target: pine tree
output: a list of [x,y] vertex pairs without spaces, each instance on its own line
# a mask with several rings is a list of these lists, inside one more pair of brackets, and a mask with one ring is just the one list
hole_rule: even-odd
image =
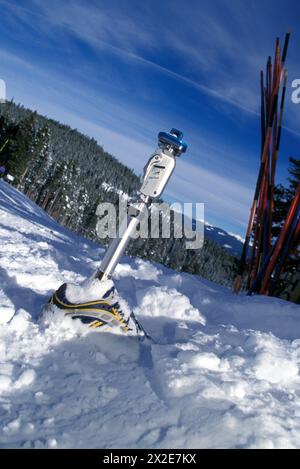
[[19,123],[14,139],[12,142],[11,154],[7,162],[8,170],[15,178],[18,187],[21,188],[25,177],[29,169],[30,162],[34,156],[35,136],[36,130],[35,113],[32,113]]
[[18,130],[18,126],[13,123],[9,122],[9,121],[5,116],[1,115],[0,118],[0,165],[6,168],[8,160],[11,158],[12,152],[13,143],[16,134]]
[[29,161],[28,170],[26,176],[24,180],[24,191],[31,199],[35,200],[40,190],[44,185],[47,178],[48,172],[51,166],[52,162],[52,155],[50,137],[50,131],[48,126],[44,125],[43,127],[39,128],[36,134],[34,144],[34,156],[30,162]]

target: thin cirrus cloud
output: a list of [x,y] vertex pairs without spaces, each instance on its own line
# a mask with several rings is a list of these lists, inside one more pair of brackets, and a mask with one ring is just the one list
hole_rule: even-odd
[[[240,76],[224,73],[221,67],[215,68],[220,59],[220,55],[225,54],[231,62],[236,55],[242,57],[246,54],[234,36],[225,29],[222,24],[200,11],[201,16],[195,25],[191,15],[187,18],[190,30],[194,29],[194,34],[183,37],[180,36],[180,29],[170,29],[167,22],[161,26],[161,22],[153,21],[153,13],[150,17],[150,21],[146,22],[144,18],[149,18],[149,10],[142,12],[135,22],[121,13],[116,9],[112,9],[109,13],[94,6],[87,8],[85,3],[79,2],[66,3],[61,9],[61,2],[52,4],[43,3],[42,10],[49,23],[64,29],[66,28],[101,52],[103,48],[111,48],[115,53],[126,56],[128,60],[140,61],[144,64],[198,89],[203,92],[249,112],[257,112],[257,95],[248,88],[242,89]],[[147,58],[147,52],[153,52],[154,57],[160,54],[162,48],[180,57],[184,64],[188,64],[190,70],[194,68],[210,77],[201,83],[187,75],[180,73],[181,67],[176,71],[163,65],[163,64]],[[182,22],[182,17],[176,18],[177,23]],[[248,56],[246,63],[248,69],[250,68]],[[245,63],[240,69],[245,73]],[[257,57],[254,65],[258,65]],[[207,74],[213,70],[212,75]],[[197,38],[195,46],[194,38]],[[254,57],[251,61],[253,66]]]
[[[61,33],[70,32],[100,51],[104,48],[110,47],[117,53],[126,55],[133,60],[140,60],[167,73],[219,98],[253,112],[257,111],[258,100],[255,86],[242,86],[244,76],[255,76],[265,59],[265,54],[261,52],[256,37],[261,33],[265,38],[267,28],[256,21],[256,36],[252,32],[253,20],[257,18],[257,8],[250,5],[246,8],[241,8],[241,3],[231,2],[191,2],[190,7],[182,8],[184,2],[178,1],[178,8],[161,7],[162,19],[155,9],[160,3],[153,1],[154,9],[147,5],[139,4],[137,8],[121,8],[118,1],[102,2],[101,7],[98,2],[68,1],[63,2],[56,0],[42,2],[35,0],[20,3],[1,1],[10,9],[15,18],[32,27],[32,18],[36,17],[36,26],[39,31],[46,34],[49,38],[53,37],[53,27],[58,28]],[[163,65],[160,56],[167,52],[181,60],[177,63],[185,64],[185,74]],[[194,72],[198,72],[201,83],[191,77]],[[169,17],[163,20],[167,8]],[[159,59],[151,61],[150,56]],[[129,6],[129,1],[122,4]],[[263,17],[263,7],[260,12]]]
[[[192,1],[194,7],[178,14],[176,9],[169,13],[174,22],[179,24],[186,20],[188,28],[171,28],[172,21],[168,21],[159,30],[160,22],[153,21],[153,12],[146,6],[139,7],[140,13],[132,18],[120,11],[118,3],[112,2],[109,11],[101,9],[91,2],[88,9],[85,2],[77,1],[60,3],[54,0],[52,3],[32,1],[39,9],[39,16],[42,20],[41,27],[51,35],[53,26],[70,31],[100,52],[106,47],[130,61],[140,61],[145,66],[152,67],[176,80],[181,81],[216,99],[258,116],[259,101],[256,82],[257,72],[264,63],[266,54],[262,54],[252,32],[253,22],[257,15],[257,9],[247,7],[247,13],[236,4],[226,2],[227,17],[235,18],[232,29],[226,27],[222,14],[216,14],[216,7],[208,6],[210,2],[204,2],[205,8]],[[181,61],[185,66],[176,71],[148,58],[147,51],[158,56],[163,48],[167,54],[181,55]],[[300,135],[299,121],[291,116],[287,121],[285,127],[296,135]],[[266,36],[266,28],[256,22],[256,27],[262,36]],[[26,10],[18,9],[23,21],[30,20],[25,14]],[[187,69],[190,74],[179,73],[182,68]],[[199,76],[198,80],[191,76]],[[218,2],[224,6],[225,2]]]
[[[91,2],[87,8],[86,2],[76,1],[62,3],[55,0],[49,2],[32,1],[28,3],[36,7],[26,8],[12,2],[9,7],[17,18],[25,24],[32,25],[32,15],[36,17],[38,29],[49,37],[53,37],[53,27],[59,28],[60,32],[71,32],[76,36],[86,42],[100,52],[105,48],[109,48],[117,54],[125,56],[128,60],[139,61],[164,73],[175,79],[197,88],[202,92],[210,95],[249,112],[257,112],[257,99],[254,93],[241,87],[240,76],[224,73],[222,67],[215,67],[221,57],[225,55],[230,62],[235,55],[245,56],[233,34],[229,33],[219,21],[209,17],[206,10],[202,11],[197,8],[200,15],[196,24],[191,13],[187,19],[190,33],[182,36],[181,30],[175,30],[153,18],[153,13],[149,15],[149,10],[141,11],[140,15],[132,19],[121,11],[114,1],[115,7],[108,11],[101,9]],[[183,67],[179,66],[177,71],[147,57],[149,51],[157,58],[163,48],[165,52],[180,57],[182,64],[188,64],[189,71],[194,69],[205,74],[201,77],[202,83],[185,74],[179,72]],[[176,23],[182,22],[182,17],[177,18],[176,12],[171,14]],[[207,73],[213,70],[212,74]],[[244,65],[241,70],[245,70]]]
[[[63,7],[60,1],[54,0],[50,3],[36,1],[32,2],[40,8],[41,18],[45,18],[51,35],[51,26],[55,25],[63,30],[67,29],[100,51],[107,46],[114,49],[116,53],[127,55],[130,60],[139,60],[166,73],[218,98],[226,100],[230,103],[250,112],[257,112],[258,100],[256,86],[250,84],[249,76],[255,78],[259,69],[264,63],[266,56],[256,38],[260,34],[266,38],[266,25],[256,22],[256,35],[252,34],[253,21],[257,19],[257,8],[249,5],[247,9],[241,8],[241,4],[218,1],[219,5],[207,1],[191,2],[190,8],[182,9],[178,8],[168,9],[169,16],[165,22],[145,4],[127,14],[126,9],[121,10],[119,2],[104,2],[105,8],[101,8],[94,2],[90,2],[88,9],[85,1],[64,2]],[[160,59],[161,52],[179,57],[186,74],[174,70],[163,65]],[[191,77],[194,71],[201,79],[201,83]],[[230,20],[232,28],[224,21],[224,17]],[[248,78],[247,87],[243,86],[245,76]],[[273,37],[267,42],[273,47]],[[151,55],[159,60],[149,59]],[[181,27],[185,23],[189,27]]]

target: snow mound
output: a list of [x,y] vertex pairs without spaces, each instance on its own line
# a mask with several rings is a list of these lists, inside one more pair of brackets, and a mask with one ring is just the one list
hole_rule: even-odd
[[283,356],[280,356],[269,353],[263,353],[257,356],[255,367],[255,374],[257,378],[261,380],[265,380],[271,383],[284,383],[289,381],[295,378],[298,374],[298,368],[297,364]]
[[192,306],[188,297],[182,294],[174,288],[169,289],[168,287],[164,286],[162,287],[154,286],[144,290],[140,290],[137,294],[138,306],[136,309],[137,315],[154,317],[167,316],[170,318],[175,319],[200,322],[201,324],[205,324],[205,319],[198,309]]

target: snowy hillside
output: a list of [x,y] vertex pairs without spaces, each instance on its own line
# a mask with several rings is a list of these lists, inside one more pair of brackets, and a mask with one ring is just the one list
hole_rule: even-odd
[[[1,241],[0,288],[0,380],[0,446],[34,448],[98,447],[203,448],[238,447],[257,448],[300,447],[300,309],[297,305],[273,298],[236,296],[226,289],[194,276],[178,273],[146,261],[124,258],[115,275],[116,286],[132,307],[145,328],[156,341],[152,344],[140,343],[137,339],[95,332],[85,333],[77,326],[77,321],[57,320],[48,327],[37,322],[40,310],[53,291],[64,281],[79,282],[93,272],[103,254],[102,248],[75,235],[59,226],[34,204],[6,183],[0,181],[0,237]],[[4,323],[15,313],[12,321]]]

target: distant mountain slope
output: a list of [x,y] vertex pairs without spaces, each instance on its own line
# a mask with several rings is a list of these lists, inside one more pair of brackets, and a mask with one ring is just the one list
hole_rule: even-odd
[[206,237],[229,251],[233,254],[239,255],[241,253],[243,245],[243,239],[238,235],[233,234],[228,232],[221,228],[205,223],[205,237]]

